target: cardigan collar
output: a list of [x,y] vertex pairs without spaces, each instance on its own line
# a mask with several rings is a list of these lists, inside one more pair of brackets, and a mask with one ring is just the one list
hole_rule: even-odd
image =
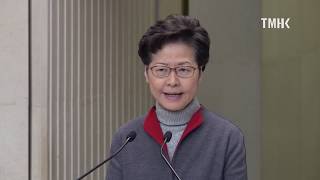
[[[145,119],[144,124],[144,128],[145,132],[149,134],[158,144],[162,145],[164,136],[163,135],[158,118],[157,120],[156,109],[154,105],[149,111]],[[202,109],[202,105],[197,112],[196,110],[191,119],[188,123],[182,135],[179,143],[185,139],[191,132],[200,126],[203,122]],[[165,145],[165,149],[167,152],[167,148]]]

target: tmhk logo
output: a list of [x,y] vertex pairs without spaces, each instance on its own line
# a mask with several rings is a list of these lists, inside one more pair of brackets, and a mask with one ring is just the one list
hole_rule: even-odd
[[261,18],[263,29],[267,28],[268,29],[282,29],[287,28],[285,29],[290,29],[289,23],[290,19],[291,18]]

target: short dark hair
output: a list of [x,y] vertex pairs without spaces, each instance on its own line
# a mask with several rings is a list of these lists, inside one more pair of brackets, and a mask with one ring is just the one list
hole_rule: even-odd
[[208,33],[204,28],[200,26],[199,20],[195,18],[187,16],[177,15],[170,15],[163,20],[157,21],[153,26],[149,27],[145,33],[140,40],[138,53],[142,61],[145,65],[149,65],[151,62],[151,54],[154,54],[161,50],[163,46],[169,43],[181,42],[190,45],[194,49],[196,62],[201,69],[204,70],[209,58],[210,39]]

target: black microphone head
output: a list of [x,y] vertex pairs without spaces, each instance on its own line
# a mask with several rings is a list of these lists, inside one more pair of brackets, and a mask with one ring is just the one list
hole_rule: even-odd
[[172,137],[172,133],[169,131],[167,131],[164,135],[164,139],[166,143],[170,141]]
[[136,138],[136,132],[135,131],[131,131],[127,136],[128,141],[131,142]]

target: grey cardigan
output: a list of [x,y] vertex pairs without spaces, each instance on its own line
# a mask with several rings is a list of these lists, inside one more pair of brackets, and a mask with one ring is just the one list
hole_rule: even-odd
[[[244,138],[240,130],[236,126],[202,107],[193,117],[186,129],[176,149],[171,162],[172,165],[182,180],[247,180],[246,158],[244,142]],[[128,133],[133,130],[137,132],[137,136],[135,140],[127,145],[108,165],[106,180],[174,180],[173,174],[160,155],[160,148],[163,136],[155,114],[155,108],[153,107],[146,116],[135,119],[120,128],[118,132],[114,136],[111,148],[111,153],[115,152],[123,143]]]

